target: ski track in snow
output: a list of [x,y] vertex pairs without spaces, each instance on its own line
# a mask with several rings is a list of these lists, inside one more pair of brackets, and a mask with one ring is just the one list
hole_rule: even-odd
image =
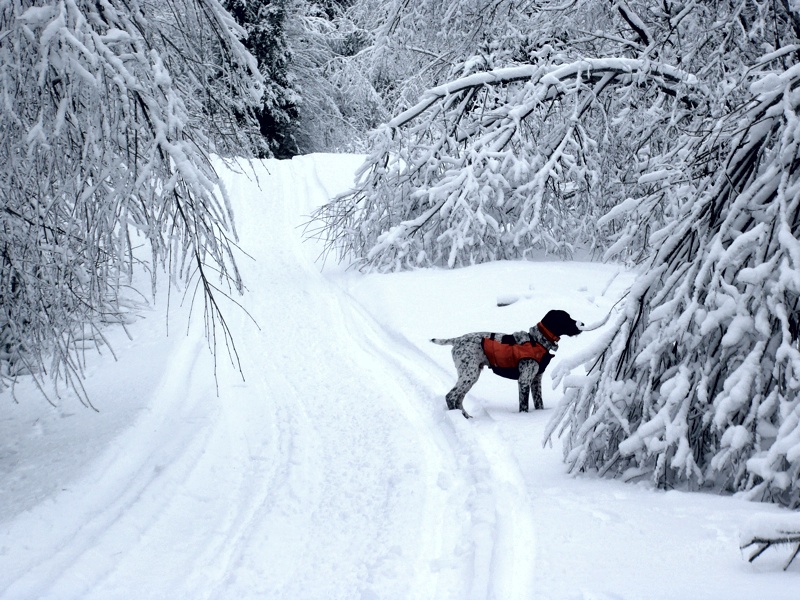
[[[305,213],[338,190],[327,188],[321,177],[338,178],[331,172],[319,174],[302,157],[283,165],[273,161],[256,164],[248,176],[228,176],[226,184],[237,212],[241,244],[253,258],[239,260],[249,291],[242,301],[261,329],[241,310],[228,311],[246,381],[233,369],[221,364],[217,398],[212,365],[198,317],[159,367],[161,379],[131,427],[125,428],[70,486],[5,524],[0,541],[4,567],[0,580],[0,598],[406,598],[423,595],[433,598],[527,597],[521,578],[506,578],[508,545],[530,542],[528,514],[518,511],[515,492],[494,486],[495,471],[509,471],[503,461],[490,460],[468,426],[440,409],[410,349],[387,340],[383,328],[319,272],[309,259],[315,248],[302,246],[297,227]],[[510,535],[513,518],[525,524],[526,536]],[[352,173],[353,159],[327,161]]]
[[[586,476],[574,477],[566,473],[559,439],[552,447],[542,447],[544,429],[561,395],[546,372],[543,382],[544,410],[518,414],[516,383],[485,372],[466,397],[465,408],[476,418],[466,421],[454,410],[451,423],[463,437],[463,452],[476,443],[485,462],[475,461],[474,472],[494,490],[498,511],[491,531],[497,540],[490,571],[482,571],[499,599],[525,589],[529,598],[599,600],[671,600],[677,598],[718,600],[795,599],[800,568],[781,571],[787,552],[777,552],[749,565],[736,543],[740,529],[755,514],[787,514],[778,507],[709,494],[654,490],[647,481],[636,485]],[[588,323],[600,320],[628,287],[632,276],[615,265],[543,261],[495,263],[451,271],[426,270],[388,275],[373,274],[343,277],[343,285],[394,335],[432,364],[424,378],[434,384],[439,405],[456,378],[449,348],[430,344],[430,337],[450,337],[473,331],[513,332],[535,324],[548,309],[559,308]],[[584,349],[599,332],[587,333],[575,338],[561,338],[555,361]],[[501,584],[511,580],[521,585],[502,591]],[[498,306],[498,300],[518,299],[508,306]],[[393,299],[414,299],[404,303]]]
[[[588,323],[601,318],[622,292],[630,278],[612,264],[502,263],[465,269],[362,276],[333,266],[319,273],[317,243],[302,243],[300,224],[313,208],[348,186],[359,157],[316,154],[287,161],[264,161],[225,177],[245,255],[238,260],[249,292],[240,300],[248,313],[229,306],[227,311],[245,378],[220,353],[217,380],[200,319],[196,315],[184,332],[188,307],[176,308],[178,294],[173,294],[169,339],[163,339],[162,308],[134,328],[139,336],[130,343],[118,334],[121,361],[98,360],[87,372],[101,414],[68,408],[68,397],[48,416],[37,416],[41,401],[23,388],[19,416],[0,419],[0,434],[18,441],[0,443],[0,480],[8,492],[0,497],[0,599],[244,598],[355,599],[712,598],[790,598],[799,573],[778,573],[771,558],[754,567],[743,562],[736,547],[737,524],[754,512],[780,513],[779,509],[698,494],[662,493],[640,486],[565,476],[559,449],[541,449],[542,432],[552,410],[516,413],[516,384],[486,373],[466,398],[472,420],[444,408],[444,394],[456,379],[448,349],[431,345],[427,339],[483,330],[511,332],[534,324],[549,308],[562,308]],[[588,335],[561,342],[560,354],[573,352],[589,341]],[[559,398],[545,377],[545,406],[550,409]],[[519,299],[505,308],[496,307],[499,297]]]

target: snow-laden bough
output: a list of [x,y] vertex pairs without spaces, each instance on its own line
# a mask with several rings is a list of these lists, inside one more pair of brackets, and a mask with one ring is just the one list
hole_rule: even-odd
[[583,332],[596,330],[605,325],[608,321],[616,306],[626,297],[627,297],[628,293],[626,292],[609,310],[605,317],[599,321],[590,325],[586,325],[578,322],[578,328]]

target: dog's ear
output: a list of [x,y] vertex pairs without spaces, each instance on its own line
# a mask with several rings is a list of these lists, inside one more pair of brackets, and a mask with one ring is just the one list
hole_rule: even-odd
[[561,310],[550,310],[541,321],[544,326],[555,335],[560,337],[565,335],[570,336],[579,335],[582,331],[579,327],[577,322],[565,311]]

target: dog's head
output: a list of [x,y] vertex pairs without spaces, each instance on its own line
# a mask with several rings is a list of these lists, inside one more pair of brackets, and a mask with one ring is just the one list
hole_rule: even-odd
[[580,334],[584,325],[582,322],[573,320],[566,311],[560,310],[550,310],[541,321],[542,325],[556,336],[560,337],[565,335],[570,336],[575,336]]

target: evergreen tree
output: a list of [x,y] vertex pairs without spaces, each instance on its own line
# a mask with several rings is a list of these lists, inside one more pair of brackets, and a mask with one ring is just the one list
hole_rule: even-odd
[[258,62],[260,71],[264,78],[264,94],[260,108],[256,113],[260,131],[266,143],[262,153],[265,157],[271,155],[280,158],[287,158],[297,154],[299,150],[293,133],[299,116],[297,106],[298,99],[290,68],[292,54],[287,37],[287,24],[292,8],[291,0],[225,0],[225,6],[247,33],[244,44]]

